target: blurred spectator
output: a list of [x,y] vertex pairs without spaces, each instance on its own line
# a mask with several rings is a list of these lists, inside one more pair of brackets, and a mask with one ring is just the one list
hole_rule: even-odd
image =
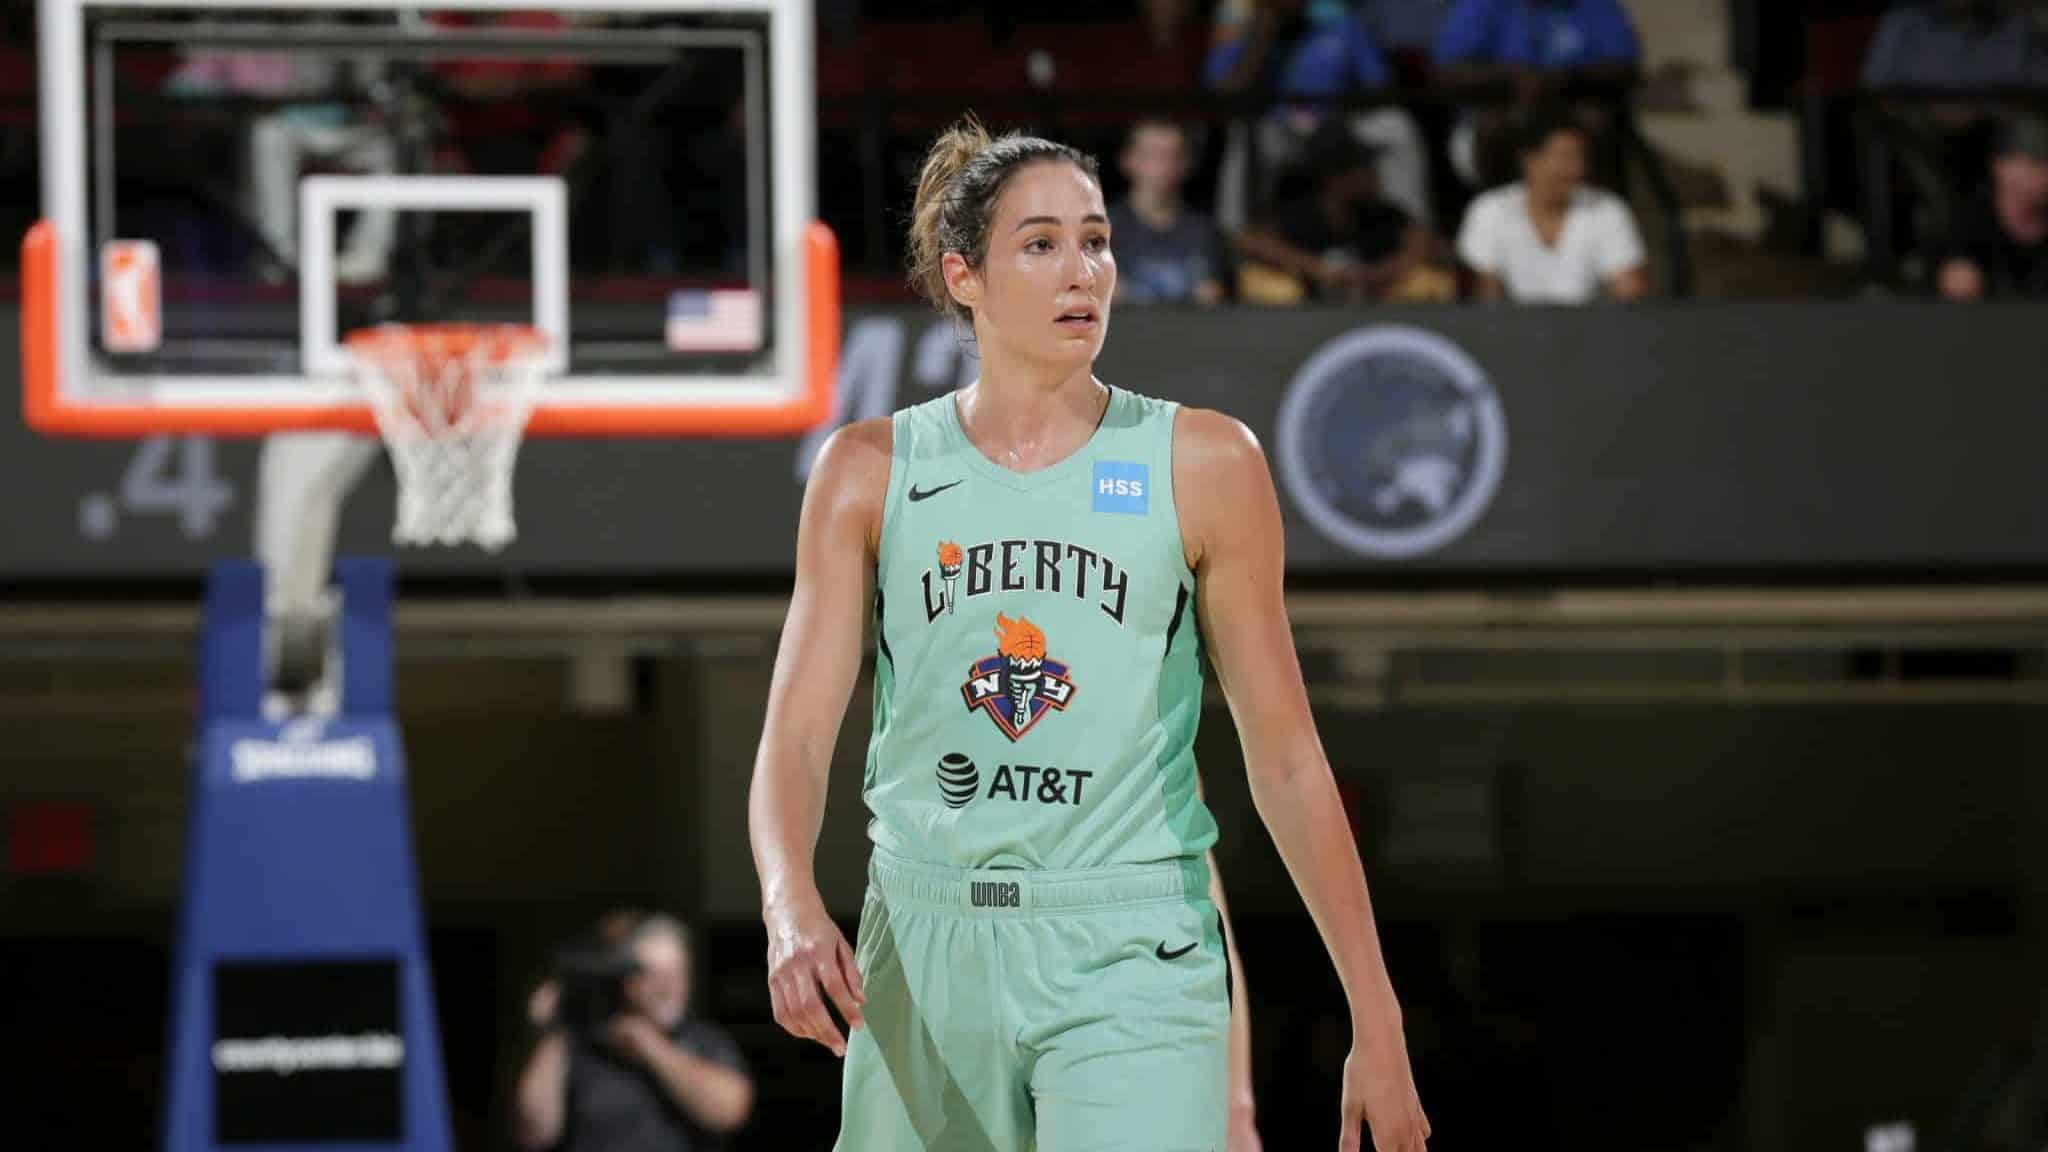
[[1206,51],[1196,19],[1194,0],[1141,0],[1139,7],[1145,34],[1145,49],[1117,78],[1120,85],[1127,83],[1145,90],[1158,90],[1170,80],[1172,89],[1183,92],[1198,83]]
[[1529,95],[1540,95],[1571,79],[1628,79],[1640,62],[1641,52],[1635,29],[1618,0],[1459,0],[1443,18],[1433,50],[1434,63],[1460,77],[1487,81],[1510,80]]
[[1140,0],[1139,9],[1153,48],[1160,50],[1169,49],[1181,43],[1183,34],[1187,31],[1193,14],[1193,0]]
[[[1251,186],[1251,198],[1262,203],[1272,188],[1264,177],[1299,160],[1310,138],[1334,112],[1328,101],[1354,94],[1383,91],[1391,82],[1386,63],[1363,22],[1339,0],[1221,0],[1216,10],[1213,45],[1205,67],[1205,80],[1211,88],[1224,93],[1270,95],[1282,101],[1257,123],[1258,180],[1244,181],[1252,142],[1234,137],[1226,158],[1226,190]],[[1410,114],[1396,106],[1345,115],[1355,135],[1379,149],[1379,177],[1388,197],[1417,219],[1429,218],[1428,157],[1421,134]],[[1241,200],[1226,203],[1219,197],[1219,215],[1229,226],[1248,212]],[[1289,104],[1288,97],[1314,102]]]
[[1141,304],[1198,303],[1211,306],[1223,299],[1223,261],[1218,233],[1209,218],[1183,204],[1181,189],[1190,165],[1186,130],[1175,121],[1152,119],[1138,121],[1130,130],[1119,161],[1129,184],[1127,197],[1109,208],[1117,270],[1117,301]]
[[753,1104],[754,1086],[738,1047],[724,1030],[690,1010],[691,957],[682,924],[667,916],[652,916],[635,923],[622,952],[606,938],[617,934],[616,924],[600,932],[593,960],[570,965],[536,995],[531,1010],[547,1030],[520,1075],[516,1097],[516,1137],[521,1148],[570,1152],[714,1152],[745,1123]]
[[1240,294],[1254,303],[1291,303],[1307,299],[1347,301],[1443,301],[1453,296],[1451,277],[1427,263],[1434,243],[1428,228],[1381,194],[1378,170],[1372,150],[1335,124],[1313,139],[1306,162],[1312,182],[1306,195],[1283,204],[1268,221],[1243,232],[1237,244],[1246,261],[1240,276]]
[[[1634,27],[1618,0],[1457,0],[1440,25],[1432,56],[1440,77],[1452,87],[1492,88],[1511,84],[1517,102],[1525,107],[1553,97],[1572,85],[1625,83],[1634,77],[1642,51]],[[1478,187],[1494,182],[1504,170],[1503,141],[1511,137],[1512,114],[1506,108],[1466,116],[1452,139],[1453,163],[1468,183]],[[1598,109],[1582,112],[1588,123],[1598,123]]]
[[1459,257],[1478,274],[1478,295],[1485,300],[1511,299],[1519,302],[1582,303],[1595,299],[1603,290],[1614,299],[1633,300],[1646,296],[1645,249],[1629,207],[1619,197],[1586,185],[1588,143],[1583,128],[1562,111],[1548,110],[1530,116],[1520,153],[1523,181],[1483,194],[1469,207],[1458,241]]
[[1881,123],[1893,140],[1898,161],[1917,178],[1914,186],[1925,197],[1970,197],[1988,159],[1999,90],[2048,87],[2048,32],[2043,26],[2048,7],[2026,0],[1910,0],[1887,13],[1864,60],[1863,85],[1876,92],[1954,93],[1937,99],[1892,97],[1883,101]]
[[2048,124],[2032,117],[2014,117],[2003,126],[1994,149],[1989,190],[1974,201],[1946,245],[1938,273],[1939,293],[1950,300],[1971,301],[1987,298],[2048,296]]
[[2044,36],[2041,17],[2031,6],[2006,0],[1917,0],[1894,8],[1886,14],[1864,61],[1863,84],[1870,89],[1922,89],[1953,90],[2048,87],[2048,36]]
[[1363,0],[1360,13],[1370,31],[1380,45],[1390,53],[1428,56],[1435,44],[1441,27],[1453,4],[1453,0]]

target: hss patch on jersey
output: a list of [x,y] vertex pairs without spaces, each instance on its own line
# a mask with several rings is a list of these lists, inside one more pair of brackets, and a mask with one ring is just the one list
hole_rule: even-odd
[[983,709],[1011,741],[1016,742],[1051,709],[1065,710],[1076,690],[1066,664],[1048,658],[1045,633],[1025,617],[1012,620],[998,612],[996,632],[998,639],[998,654],[975,661],[961,690],[968,710]]

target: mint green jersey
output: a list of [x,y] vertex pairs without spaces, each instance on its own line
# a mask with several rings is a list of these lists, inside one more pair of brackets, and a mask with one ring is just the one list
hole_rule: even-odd
[[959,868],[1083,868],[1164,861],[1203,854],[1215,839],[1215,823],[1197,796],[1193,744],[1202,702],[1202,674],[1192,575],[1185,560],[1171,476],[1175,404],[1112,389],[1104,418],[1085,447],[1051,467],[1025,474],[988,461],[966,438],[952,393],[898,412],[878,562],[874,723],[863,782],[874,845],[897,858]]

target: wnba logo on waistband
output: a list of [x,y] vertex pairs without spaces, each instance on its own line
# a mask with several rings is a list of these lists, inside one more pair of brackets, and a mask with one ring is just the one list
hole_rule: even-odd
[[970,883],[970,900],[973,907],[991,907],[1014,908],[1021,906],[1021,888],[1017,882],[974,881]]

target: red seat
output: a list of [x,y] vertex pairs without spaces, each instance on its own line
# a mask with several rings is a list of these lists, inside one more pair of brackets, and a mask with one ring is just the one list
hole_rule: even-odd
[[864,29],[860,38],[869,78],[879,78],[892,92],[957,92],[979,88],[979,76],[995,54],[985,26],[975,21],[892,21],[873,24]]
[[817,91],[822,111],[839,102],[858,99],[866,93],[868,77],[865,54],[856,42],[840,45],[820,45],[817,55]]
[[1185,95],[1197,89],[1203,45],[1191,34],[1182,43],[1163,50],[1154,46],[1143,23],[1134,19],[1072,22],[1036,22],[1021,26],[1015,41],[1027,51],[1043,51],[1055,63],[1055,85],[1061,92],[1082,93]]

